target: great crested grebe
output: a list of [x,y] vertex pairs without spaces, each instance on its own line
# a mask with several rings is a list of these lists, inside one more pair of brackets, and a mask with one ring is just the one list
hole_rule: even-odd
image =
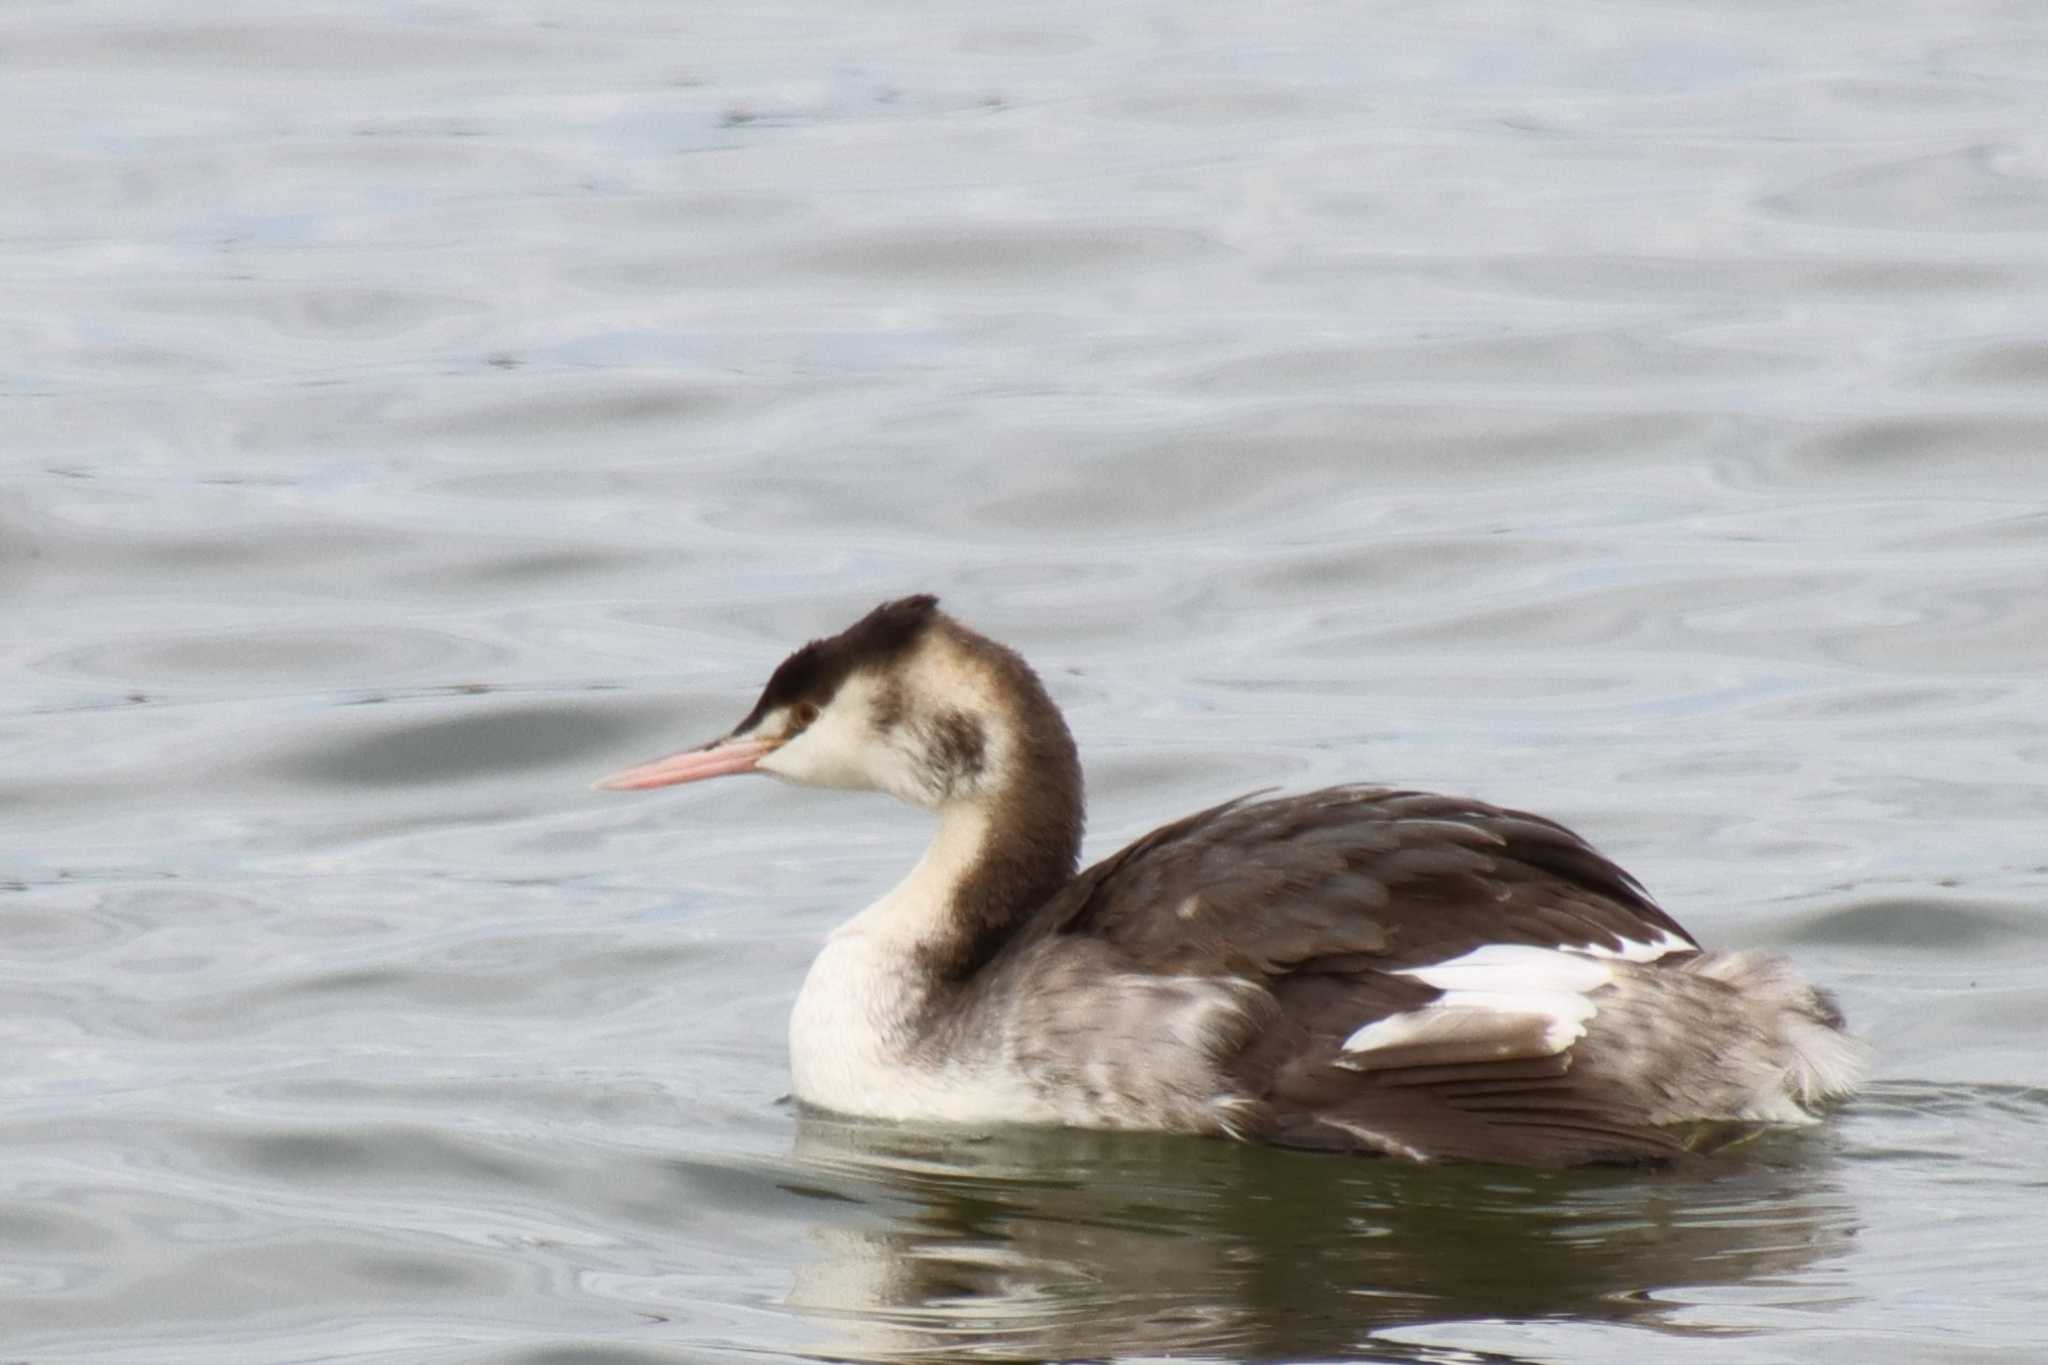
[[1169,823],[1078,874],[1084,784],[1064,718],[1024,660],[914,596],[883,604],[840,634],[805,645],[777,666],[754,707],[728,736],[606,778],[607,790],[651,788],[753,771],[812,786],[884,792],[937,814],[936,836],[905,880],[831,934],[806,977],[789,1026],[795,1096],[804,1103],[848,1115],[907,1121],[1046,1124],[1218,1134],[1294,1147],[1541,1165],[1668,1157],[1764,1124],[1801,1124],[1858,1085],[1864,1057],[1831,998],[1773,956],[1706,951],[1629,876],[1559,823],[1468,799],[1360,786],[1225,803]]

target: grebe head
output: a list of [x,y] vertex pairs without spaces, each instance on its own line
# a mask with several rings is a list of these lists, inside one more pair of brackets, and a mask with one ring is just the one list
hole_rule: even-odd
[[729,734],[704,745],[614,774],[597,784],[607,790],[645,789],[755,770],[803,786],[880,791],[926,809],[994,801],[1028,772],[1030,782],[1072,787],[1072,802],[1079,804],[1078,764],[1066,728],[1036,677],[1016,654],[966,629],[939,611],[936,597],[921,595],[884,603],[841,633],[803,645],[776,667],[752,710]]

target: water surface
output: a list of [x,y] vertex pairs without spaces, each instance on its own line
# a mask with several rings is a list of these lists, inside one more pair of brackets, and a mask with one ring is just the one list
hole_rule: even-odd
[[[0,594],[0,1352],[42,1362],[418,1361],[538,1365],[787,1360],[2006,1361],[2038,1351],[2048,1105],[2048,23],[2028,6],[1079,6],[368,4],[275,8],[208,4],[14,5],[0,21]],[[1881,1058],[1873,1089],[1831,1125],[1663,1172],[1419,1169],[1154,1138],[893,1130],[800,1117],[785,1102],[783,1019],[815,942],[916,856],[922,819],[883,803],[739,782],[634,800],[589,793],[595,775],[730,726],[780,655],[892,594],[923,589],[1036,661],[1076,727],[1091,778],[1093,853],[1242,789],[1367,778],[1536,808],[1585,830],[1708,942],[1777,947],[1835,988]]]

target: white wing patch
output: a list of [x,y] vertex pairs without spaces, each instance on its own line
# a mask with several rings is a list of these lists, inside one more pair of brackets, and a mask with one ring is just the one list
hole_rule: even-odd
[[1598,1008],[1590,996],[1613,982],[1613,972],[1594,955],[1531,946],[1491,944],[1438,964],[1398,972],[1444,993],[1426,1005],[1365,1024],[1345,1039],[1338,1065],[1361,1071],[1410,1064],[1441,1064],[1558,1055],[1583,1037]]
[[1514,944],[1486,944],[1459,957],[1439,963],[1397,972],[1448,992],[1473,991],[1565,993],[1578,994],[1612,983],[1612,973],[1592,955],[1566,950]]
[[1619,950],[1596,944],[1574,945],[1560,945],[1559,951],[1600,959],[1610,959],[1642,963],[1653,962],[1673,952],[1698,952],[1697,946],[1667,930],[1659,929],[1654,939],[1645,941],[1623,937]]

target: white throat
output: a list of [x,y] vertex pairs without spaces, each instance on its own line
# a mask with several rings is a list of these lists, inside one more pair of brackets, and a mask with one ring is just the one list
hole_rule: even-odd
[[940,808],[935,832],[922,857],[896,887],[831,932],[831,940],[857,935],[909,949],[940,935],[947,927],[954,912],[954,894],[981,857],[990,828],[990,812],[978,802],[956,802]]
[[792,1012],[789,1032],[795,1096],[804,1102],[840,1112],[875,1113],[878,1097],[909,1094],[936,1079],[913,1065],[916,1020],[935,984],[917,950],[947,932],[954,914],[955,893],[982,854],[990,829],[990,811],[978,802],[956,802],[940,808],[937,829],[922,858],[896,887],[833,931],[811,967]]

